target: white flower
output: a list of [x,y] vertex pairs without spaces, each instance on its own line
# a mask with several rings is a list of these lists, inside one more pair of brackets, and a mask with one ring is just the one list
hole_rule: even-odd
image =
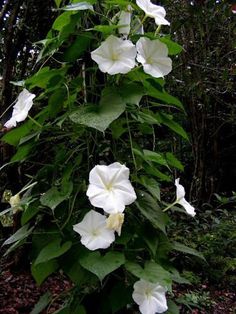
[[162,313],[166,311],[168,309],[165,295],[166,289],[158,284],[154,284],[147,281],[141,279],[134,284],[134,291],[132,295],[132,296],[135,302],[139,305],[139,309],[142,314],[149,314]]
[[87,191],[87,195],[90,201],[93,206],[101,208],[106,212],[110,214],[114,214],[119,212],[123,212],[125,208],[125,205],[129,205],[135,201],[136,195],[134,190],[129,180],[129,169],[125,166],[117,162],[115,162],[108,166],[102,165],[98,165],[93,168],[90,172],[89,177],[89,186]]
[[27,116],[29,111],[31,108],[33,104],[33,99],[37,96],[27,91],[29,90],[24,89],[18,96],[17,102],[16,103],[13,107],[13,111],[12,116],[5,124],[4,126],[7,128],[11,128],[16,126],[17,122],[20,122],[25,120]]
[[128,40],[124,40],[111,35],[103,42],[102,42],[101,46],[92,52],[91,51],[91,56],[94,61],[98,64],[100,70],[111,75],[117,74],[121,73],[122,74],[128,73],[135,65],[136,49],[132,42]]
[[172,71],[172,61],[168,56],[168,49],[166,45],[158,40],[151,40],[147,38],[142,37],[137,41],[136,46],[138,54],[137,57],[138,62],[140,62],[143,66],[144,72],[145,72],[156,78],[163,77]]
[[108,248],[115,239],[114,231],[107,228],[106,225],[106,216],[102,215],[98,213],[93,210],[91,210],[86,214],[81,222],[73,226],[73,230],[81,235],[81,243],[85,246],[90,250],[103,249]]
[[132,7],[129,5],[125,11],[121,11],[119,17],[118,25],[121,26],[118,30],[119,33],[124,35],[127,36],[128,36],[130,32],[130,28],[132,12]]
[[124,220],[124,214],[122,213],[117,213],[115,214],[110,214],[106,221],[106,225],[108,229],[111,229],[117,232],[120,237],[121,231],[121,230]]
[[166,13],[165,9],[161,6],[156,5],[150,2],[152,1],[148,0],[136,0],[136,4],[144,11],[146,16],[154,18],[157,25],[170,25],[170,23],[165,19]]
[[179,184],[179,180],[180,180],[179,178],[175,180],[176,192],[176,203],[177,203],[184,207],[187,213],[193,217],[197,214],[196,213],[194,207],[189,204],[184,197],[185,197],[185,190],[183,186]]

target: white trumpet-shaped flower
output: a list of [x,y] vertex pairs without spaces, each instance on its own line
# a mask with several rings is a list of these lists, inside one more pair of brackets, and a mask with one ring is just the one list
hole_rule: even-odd
[[120,237],[121,231],[121,229],[124,222],[124,214],[122,213],[117,213],[115,214],[110,214],[106,221],[106,224],[107,228],[111,229],[117,232]]
[[134,202],[136,198],[136,194],[129,180],[129,169],[125,166],[117,162],[107,165],[98,165],[93,168],[90,172],[89,177],[89,184],[87,192],[87,197],[88,195],[90,201],[93,206],[101,208],[106,212],[110,214],[120,213],[124,211],[126,205],[129,205]]
[[161,313],[165,312],[168,308],[166,299],[165,295],[166,289],[160,285],[158,284],[151,283],[147,281],[141,279],[134,284],[134,291],[132,295],[134,301],[139,305],[139,309],[142,314],[150,314]]
[[108,229],[106,225],[106,216],[103,215],[92,210],[86,214],[81,222],[73,226],[74,231],[80,234],[81,238],[81,243],[89,249],[89,250],[104,249],[108,248],[115,239],[114,230]]
[[130,28],[132,12],[132,7],[129,5],[126,10],[121,11],[119,16],[118,25],[120,26],[118,30],[119,33],[127,37],[128,36],[130,32]]
[[193,217],[196,215],[195,208],[186,201],[185,196],[185,191],[184,187],[180,184],[179,183],[180,178],[179,180],[179,178],[175,180],[176,192],[176,201],[175,203],[179,204],[184,207],[187,213]]
[[110,35],[97,49],[91,52],[91,56],[93,60],[97,63],[99,68],[102,72],[107,73],[111,75],[120,74],[125,74],[129,72],[135,65],[136,49],[132,42],[128,40],[124,40],[120,38]]
[[156,25],[170,25],[170,23],[165,19],[166,13],[165,9],[161,6],[156,5],[154,4],[149,0],[136,0],[136,4],[144,11],[146,16],[156,19],[155,20]]
[[3,125],[7,128],[11,128],[16,126],[17,122],[21,122],[25,120],[27,116],[29,111],[31,108],[33,104],[33,100],[36,96],[36,95],[29,92],[28,90],[24,89],[18,96],[16,104],[13,107],[12,117]]
[[156,78],[163,77],[172,71],[172,60],[168,56],[168,49],[166,45],[158,40],[151,40],[147,38],[143,37],[137,41],[136,46],[138,54],[137,57],[137,61],[141,63],[145,72]]

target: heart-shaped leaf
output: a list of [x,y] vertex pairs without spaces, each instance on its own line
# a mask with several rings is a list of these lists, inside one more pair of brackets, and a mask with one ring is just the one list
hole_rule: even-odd
[[118,118],[125,110],[125,103],[117,92],[114,88],[107,88],[103,90],[101,100],[99,105],[87,105],[80,108],[76,111],[70,115],[70,119],[75,123],[82,124],[96,129],[102,132],[104,132],[112,122]]
[[104,277],[118,268],[125,263],[125,258],[123,254],[118,252],[110,252],[103,256],[98,252],[93,252],[83,257],[79,260],[82,267],[96,275],[100,280],[101,282],[104,278]]
[[135,276],[141,279],[154,283],[158,283],[163,286],[165,286],[169,289],[171,289],[171,284],[172,280],[171,278],[171,274],[162,267],[162,266],[150,261],[149,261],[145,263],[145,267],[143,268],[138,264],[133,262],[129,262],[125,264],[126,269],[130,272]]

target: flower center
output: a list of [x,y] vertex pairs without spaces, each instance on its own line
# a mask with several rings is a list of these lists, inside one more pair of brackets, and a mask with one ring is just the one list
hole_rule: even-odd
[[151,64],[153,64],[154,63],[152,58],[150,57],[146,59],[146,63]]
[[148,299],[150,299],[152,296],[152,290],[149,288],[148,287],[145,291],[145,294]]
[[105,184],[105,187],[107,191],[111,191],[113,188],[113,187],[112,183],[109,183]]
[[92,230],[92,234],[95,238],[96,237],[100,235],[100,230],[99,229],[96,229]]
[[119,56],[116,52],[112,52],[111,56],[111,60],[114,61],[115,61],[119,60]]

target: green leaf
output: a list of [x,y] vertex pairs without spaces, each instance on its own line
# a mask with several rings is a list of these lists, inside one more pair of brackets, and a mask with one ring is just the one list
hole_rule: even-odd
[[175,132],[183,137],[184,139],[189,140],[188,136],[184,129],[178,123],[173,120],[173,116],[163,113],[159,113],[156,115],[160,123],[165,125]]
[[13,243],[17,241],[20,241],[28,237],[32,232],[34,228],[35,227],[30,227],[30,225],[28,224],[26,225],[25,225],[18,230],[9,238],[2,244],[4,245],[8,245]]
[[1,139],[3,141],[11,145],[16,146],[18,145],[21,139],[22,138],[29,134],[34,127],[34,129],[38,126],[33,125],[32,121],[28,120],[23,124],[6,133]]
[[21,218],[21,224],[23,225],[25,224],[37,214],[40,210],[41,209],[38,202],[37,202],[30,204],[23,212]]
[[184,166],[182,164],[172,153],[168,152],[166,154],[166,159],[169,165],[178,169],[182,171],[184,170]]
[[155,228],[159,229],[163,232],[166,233],[166,226],[169,220],[167,214],[163,213],[156,201],[154,200],[152,196],[145,192],[139,190],[138,194],[138,198],[136,202],[136,205],[144,217],[146,217],[151,223]]
[[62,10],[69,11],[74,11],[89,10],[93,10],[93,6],[88,2],[83,1],[81,2],[80,2],[68,5],[62,8]]
[[50,292],[49,291],[47,292],[42,296],[41,296],[39,300],[35,305],[33,309],[30,313],[31,314],[38,314],[42,313],[42,312],[47,306],[51,301],[52,300],[52,296]]
[[71,21],[71,16],[76,13],[74,12],[65,12],[63,13],[57,17],[52,26],[53,29],[59,31],[61,31],[62,30],[64,26],[68,25]]
[[183,49],[183,47],[166,36],[167,37],[160,37],[159,40],[167,45],[168,49],[168,54],[171,55],[176,55],[180,53]]
[[115,270],[125,263],[125,258],[123,254],[122,253],[114,252],[109,252],[103,256],[98,252],[93,252],[88,254],[88,255],[81,258],[80,261],[81,266],[93,273],[102,281],[106,275],[107,275]]
[[20,162],[24,161],[27,156],[28,158],[28,156],[31,152],[34,147],[33,143],[29,143],[19,146],[17,152],[12,156],[11,161],[12,162]]
[[69,197],[73,189],[73,183],[68,181],[60,191],[57,189],[59,188],[53,187],[46,192],[46,193],[41,196],[40,200],[41,204],[50,208],[53,210],[61,203],[65,200],[67,200]]
[[179,308],[172,300],[168,300],[168,302],[167,300],[168,311],[164,313],[166,314],[179,314],[180,312]]
[[172,282],[171,278],[171,274],[167,271],[160,265],[150,261],[149,261],[145,263],[145,267],[143,269],[139,264],[132,262],[127,262],[125,265],[126,269],[135,276],[141,279],[148,281],[152,283],[159,283],[160,285],[168,287],[168,289],[171,289],[171,282]]
[[143,150],[144,158],[144,160],[149,161],[160,164],[160,165],[164,165],[167,166],[167,164],[166,160],[163,156],[162,154],[158,153],[148,150]]
[[183,110],[184,109],[182,104],[179,99],[169,94],[158,84],[152,79],[148,79],[143,82],[143,84],[147,91],[147,95],[153,97],[162,101],[168,104],[174,105],[179,108]]
[[45,246],[39,254],[34,263],[35,267],[38,264],[43,263],[60,256],[62,255],[69,250],[72,244],[72,242],[68,241],[61,245],[61,239],[55,239],[54,241]]
[[125,104],[124,102],[117,92],[116,88],[107,88],[103,90],[100,105],[87,105],[82,107],[75,112],[70,115],[70,119],[75,123],[82,124],[96,129],[103,132],[107,129],[111,122],[115,120],[124,112],[125,108]]
[[63,59],[67,62],[73,62],[75,61],[86,51],[90,44],[92,38],[90,34],[88,33],[84,35],[79,35],[75,40],[66,50],[64,54]]
[[164,173],[160,171],[155,167],[151,166],[147,164],[143,165],[143,166],[147,174],[154,176],[158,178],[162,181],[164,181],[171,182],[172,180],[169,176]]
[[130,83],[126,83],[120,86],[119,87],[120,92],[121,96],[124,100],[126,104],[130,104],[139,105],[140,102],[143,95],[145,95],[145,91],[142,85],[137,83],[132,83],[128,82]]
[[55,4],[56,4],[57,8],[59,8],[62,1],[63,0],[54,0]]
[[28,79],[26,81],[27,86],[29,86],[31,88],[35,87],[39,87],[45,89],[47,88],[51,81],[52,82],[54,86],[59,83],[59,82],[64,80],[68,67],[65,66],[58,69],[51,69],[48,67],[44,67],[41,69],[35,74]]
[[133,287],[127,287],[125,283],[126,282],[120,282],[118,281],[114,286],[108,298],[112,311],[112,313],[116,313],[122,309],[125,309],[127,305],[132,303],[132,297]]
[[57,270],[58,266],[58,264],[56,260],[50,260],[45,263],[37,264],[39,265],[34,265],[34,262],[31,266],[31,271],[32,275],[36,281],[39,285],[50,275]]
[[198,257],[204,260],[205,262],[205,259],[203,255],[203,254],[192,248],[178,242],[173,242],[172,245],[173,250],[174,250],[185,253]]
[[155,179],[147,177],[148,176],[141,176],[139,182],[147,189],[149,193],[151,193],[153,197],[160,201],[160,190],[158,182]]

